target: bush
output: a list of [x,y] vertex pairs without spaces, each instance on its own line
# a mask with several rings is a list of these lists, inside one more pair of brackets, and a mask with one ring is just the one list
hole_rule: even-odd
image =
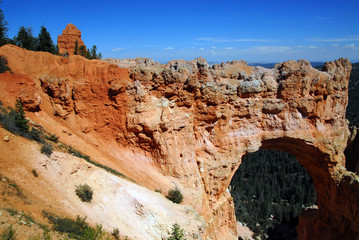
[[113,237],[117,240],[121,239],[120,238],[120,236],[118,228],[115,228],[112,233],[111,233]]
[[54,134],[49,135],[51,136],[46,136],[46,139],[55,143],[58,143],[58,139],[59,137]]
[[29,120],[26,119],[25,112],[20,101],[18,99],[15,105],[16,110],[10,107],[7,109],[1,106],[0,107],[0,124],[7,130],[12,133],[22,136],[40,143],[44,143],[44,140],[42,138],[42,133],[41,131],[31,127],[31,131],[29,131],[30,127],[28,125]]
[[179,224],[175,223],[172,227],[172,232],[171,230],[170,237],[166,240],[185,240],[183,230],[181,229]]
[[7,59],[3,56],[0,56],[0,73],[5,73],[6,71],[10,71],[10,70],[7,64],[8,64],[8,63]]
[[95,229],[90,226],[85,220],[87,219],[79,216],[75,220],[68,218],[62,218],[51,213],[44,211],[42,213],[44,217],[48,219],[53,225],[53,229],[58,232],[62,233],[66,233],[70,239],[91,240],[96,240],[103,239],[105,233],[102,229],[102,225],[97,225]]
[[53,150],[53,149],[52,145],[51,145],[47,143],[45,143],[41,148],[40,150],[41,152],[42,153],[48,156],[48,157],[52,154]]
[[38,174],[36,170],[35,169],[31,169],[33,170],[31,171],[34,176],[34,177],[38,177]]
[[14,229],[13,230],[12,225],[11,225],[0,235],[1,239],[2,240],[15,240],[16,238],[16,233]]
[[91,187],[89,185],[85,184],[83,185],[77,186],[76,190],[75,191],[77,196],[84,202],[91,202],[93,195],[93,191]]
[[29,139],[31,139],[39,143],[44,143],[44,141],[41,136],[42,132],[39,130],[32,127],[31,130],[31,132],[30,130],[26,137]]
[[173,202],[178,204],[182,202],[183,198],[183,196],[179,189],[177,188],[175,189],[173,189],[169,191],[167,196],[165,197],[168,199],[172,201]]

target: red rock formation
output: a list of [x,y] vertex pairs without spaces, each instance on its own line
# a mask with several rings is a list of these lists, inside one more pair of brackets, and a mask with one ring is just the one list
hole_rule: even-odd
[[[201,57],[190,62],[172,61],[165,66],[159,65],[132,68],[128,71],[100,61],[90,61],[78,56],[71,56],[67,59],[42,53],[26,51],[13,46],[2,46],[0,54],[6,56],[13,74],[27,75],[35,83],[34,88],[42,100],[39,106],[40,112],[33,115],[47,127],[51,128],[46,117],[50,116],[65,125],[73,127],[72,136],[82,136],[88,143],[98,146],[104,154],[110,155],[120,164],[104,162],[115,168],[130,169],[129,173],[138,183],[154,189],[167,188],[166,183],[174,181],[184,194],[186,204],[191,204],[207,221],[208,227],[201,230],[203,239],[236,239],[236,225],[232,199],[227,188],[244,155],[262,148],[283,150],[296,156],[313,178],[318,197],[318,209],[304,214],[299,223],[299,239],[325,239],[328,234],[335,238],[354,239],[359,237],[359,209],[357,204],[359,197],[359,176],[345,169],[344,151],[349,133],[345,117],[345,109],[348,101],[347,88],[351,65],[346,58],[325,64],[324,72],[313,69],[307,60],[291,61],[278,64],[272,69],[248,66],[242,61],[236,61],[211,67]],[[130,159],[125,157],[129,152],[133,152]],[[10,95],[5,91],[1,97]],[[157,170],[163,173],[159,178]]]
[[63,34],[58,36],[57,43],[59,49],[59,53],[63,55],[63,54],[67,54],[66,53],[70,55],[74,54],[76,43],[77,40],[79,49],[82,45],[86,47],[84,43],[81,38],[81,31],[76,28],[76,26],[70,23],[66,27],[63,31],[62,33]]

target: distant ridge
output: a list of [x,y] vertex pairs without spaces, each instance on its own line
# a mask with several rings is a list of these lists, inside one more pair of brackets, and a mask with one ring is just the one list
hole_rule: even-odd
[[[248,63],[248,66],[259,66],[267,68],[273,68],[277,62],[272,62],[274,63]],[[323,66],[325,62],[310,62],[312,66],[312,67]]]
[[[248,66],[259,66],[267,68],[273,68],[278,62],[263,63],[262,61],[262,63],[258,62],[250,62],[252,63],[247,63]],[[310,62],[313,67],[323,66],[325,62]],[[207,63],[211,66],[215,64],[221,64],[221,62],[209,62]]]

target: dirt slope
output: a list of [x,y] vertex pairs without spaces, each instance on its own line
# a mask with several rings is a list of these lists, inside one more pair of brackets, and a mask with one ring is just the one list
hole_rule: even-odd
[[[23,193],[22,197],[14,195],[5,195],[0,198],[0,203],[31,214],[38,222],[45,222],[41,215],[42,209],[63,216],[74,218],[78,215],[87,217],[87,221],[93,225],[101,224],[106,231],[111,232],[115,227],[120,230],[121,235],[126,235],[133,239],[159,239],[166,236],[172,225],[177,222],[185,229],[190,239],[200,234],[198,229],[205,223],[191,207],[174,204],[158,193],[139,186],[134,183],[111,174],[102,169],[88,163],[82,159],[60,152],[55,152],[49,157],[40,153],[40,145],[19,136],[15,136],[0,127],[0,147],[1,151],[0,160],[0,173],[15,182]],[[75,193],[76,186],[86,183],[92,187],[94,192],[93,200],[89,203],[82,202]],[[2,141],[6,136],[10,136],[10,142]],[[35,169],[39,176],[35,177],[31,171]],[[23,234],[20,229],[19,235]]]

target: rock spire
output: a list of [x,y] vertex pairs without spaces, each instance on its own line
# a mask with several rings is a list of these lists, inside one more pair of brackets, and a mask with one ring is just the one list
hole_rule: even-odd
[[77,29],[75,25],[70,23],[66,27],[63,31],[61,36],[60,34],[58,37],[57,43],[59,50],[59,54],[64,54],[68,53],[70,55],[74,54],[75,50],[76,42],[77,40],[77,45],[79,49],[82,45],[86,46],[81,38],[81,31]]

